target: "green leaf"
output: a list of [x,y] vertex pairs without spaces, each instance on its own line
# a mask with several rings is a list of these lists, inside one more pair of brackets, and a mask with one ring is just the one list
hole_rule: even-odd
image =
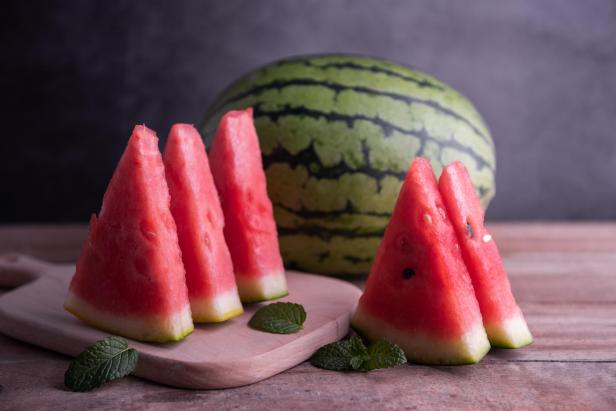
[[249,321],[249,326],[255,329],[272,333],[287,334],[296,332],[302,329],[306,318],[306,313],[302,305],[288,302],[279,302],[270,304],[259,309]]
[[364,371],[370,371],[376,369],[394,367],[406,363],[407,361],[406,357],[402,349],[397,345],[385,340],[379,340],[370,346],[368,350],[368,360],[363,364],[362,369]]
[[135,349],[129,348],[127,340],[121,337],[110,336],[88,347],[72,361],[68,369],[65,374],[64,381],[65,385],[75,391],[87,391],[97,387],[105,383],[125,376],[129,374],[135,369],[138,359],[138,353]]
[[354,370],[360,370],[366,358],[362,356],[352,356],[349,362],[350,367]]
[[349,350],[349,346],[348,341],[338,341],[326,345],[322,347],[311,357],[310,362],[313,366],[329,370],[340,371],[348,370],[352,368],[351,363],[353,356]]
[[351,370],[362,371],[369,371],[379,368],[387,368],[396,366],[406,362],[406,358],[403,351],[396,345],[384,340],[380,340],[373,344],[368,349],[364,344],[361,338],[354,336],[347,340],[337,341],[320,348],[313,356],[310,361],[312,365],[320,368],[337,371],[347,371]]
[[359,336],[353,335],[350,339],[345,341],[340,341],[347,343],[348,349],[352,355],[357,356],[364,356],[368,355],[368,350],[363,341]]
[[359,370],[364,362],[369,358],[368,350],[361,338],[354,334],[347,342],[347,348],[351,356],[349,363],[350,367],[354,370]]
[[348,340],[337,341],[320,348],[313,356],[310,361],[312,365],[320,368],[337,371],[354,370],[359,370],[368,357],[368,350],[360,337],[354,335]]

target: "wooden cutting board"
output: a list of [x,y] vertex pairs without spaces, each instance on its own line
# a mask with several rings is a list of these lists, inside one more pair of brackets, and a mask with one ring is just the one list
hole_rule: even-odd
[[[277,374],[306,360],[321,346],[342,338],[348,333],[350,320],[361,291],[350,283],[335,279],[314,275],[288,271],[287,276],[290,296],[279,300],[301,303],[307,311],[307,318],[303,330],[295,334],[282,335],[259,332],[248,327],[247,322],[261,304],[246,305],[244,315],[220,324],[196,325],[194,333],[178,343],[154,344],[130,341],[129,345],[138,350],[140,357],[135,374],[143,378],[177,387],[204,389],[234,387],[253,383]],[[59,265],[47,263],[24,255],[0,255],[0,286],[17,288],[0,297],[0,331],[14,338],[72,356],[77,355],[87,346],[109,335],[85,324],[65,311],[63,305],[70,279],[74,271],[74,265]]]

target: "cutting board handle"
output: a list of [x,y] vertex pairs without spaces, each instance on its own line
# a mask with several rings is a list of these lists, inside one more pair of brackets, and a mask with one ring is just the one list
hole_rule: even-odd
[[18,287],[39,278],[42,274],[55,267],[51,264],[26,255],[14,253],[12,254],[4,254],[0,255],[0,286],[5,287]]

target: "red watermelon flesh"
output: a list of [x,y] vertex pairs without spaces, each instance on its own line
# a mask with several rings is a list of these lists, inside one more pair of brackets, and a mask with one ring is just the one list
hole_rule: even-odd
[[65,304],[66,309],[84,321],[106,331],[138,340],[163,342],[179,340],[192,332],[193,328],[183,265],[174,221],[169,208],[170,201],[163,163],[155,133],[144,126],[136,126],[105,193],[99,216],[92,215],[89,234],[81,252]]
[[241,111],[231,111],[225,114],[220,121],[210,152],[211,169],[220,198],[225,218],[224,234],[231,253],[235,274],[240,296],[243,302],[263,301],[284,296],[288,294],[284,269],[279,249],[278,237],[274,219],[272,205],[267,193],[266,180],[262,164],[259,142],[253,122],[251,108]]
[[224,218],[201,136],[193,126],[188,124],[175,124],[171,129],[164,151],[164,160],[167,180],[171,197],[171,211],[177,225],[178,237],[186,274],[186,280],[193,318],[194,322],[220,322],[236,316],[243,312],[234,276],[232,260],[223,235]]
[[484,212],[474,187],[463,164],[459,162],[454,162],[444,168],[439,181],[440,190],[449,215],[457,235],[464,260],[469,271],[481,310],[484,326],[492,346],[507,348],[517,348],[530,344],[533,340],[523,315],[515,300],[496,244],[484,225]]
[[461,364],[478,362],[487,352],[490,346],[483,326],[478,304],[451,225],[448,219],[432,168],[426,159],[417,158],[410,167],[402,187],[393,213],[382,240],[353,320],[353,327],[370,339],[385,338],[400,345],[410,361],[433,364]]

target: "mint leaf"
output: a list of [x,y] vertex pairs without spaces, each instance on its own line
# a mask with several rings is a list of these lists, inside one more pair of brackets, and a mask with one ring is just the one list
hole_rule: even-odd
[[320,348],[313,356],[310,361],[312,365],[320,368],[337,371],[354,370],[359,370],[368,357],[368,350],[360,337],[354,335],[349,340],[345,340],[334,342]]
[[349,364],[353,370],[359,370],[364,362],[369,358],[368,350],[361,338],[354,334],[347,342],[348,350],[351,355],[349,362]]
[[364,371],[370,371],[376,369],[394,367],[406,363],[407,361],[406,357],[402,349],[397,345],[386,340],[379,340],[370,346],[368,350],[368,360],[363,364],[362,369]]
[[361,369],[363,364],[366,359],[364,357],[360,356],[352,356],[349,362],[350,367],[354,370],[359,370]]
[[296,332],[302,329],[306,318],[306,313],[302,305],[288,302],[279,302],[270,304],[259,309],[248,322],[249,326],[255,329],[272,333],[287,334]]
[[343,340],[328,344],[320,348],[310,359],[310,363],[314,366],[325,369],[337,371],[369,371],[379,368],[387,368],[396,366],[406,362],[406,358],[403,351],[396,345],[390,342],[383,340],[377,341],[368,348],[364,344],[362,339],[357,336],[353,336],[348,340]]
[[72,361],[68,369],[65,374],[64,381],[65,385],[75,391],[87,391],[97,387],[105,383],[125,376],[129,374],[135,369],[138,359],[138,353],[135,349],[129,348],[127,340],[121,337],[110,336],[88,347]]
[[342,371],[351,369],[352,367],[350,363],[353,356],[349,350],[348,341],[339,341],[337,342],[331,343],[324,346],[317,350],[315,354],[311,357],[310,362],[313,366],[320,368],[337,371]]
[[339,341],[347,343],[349,351],[355,356],[364,356],[368,354],[367,348],[360,337],[354,334],[349,340],[343,341]]

